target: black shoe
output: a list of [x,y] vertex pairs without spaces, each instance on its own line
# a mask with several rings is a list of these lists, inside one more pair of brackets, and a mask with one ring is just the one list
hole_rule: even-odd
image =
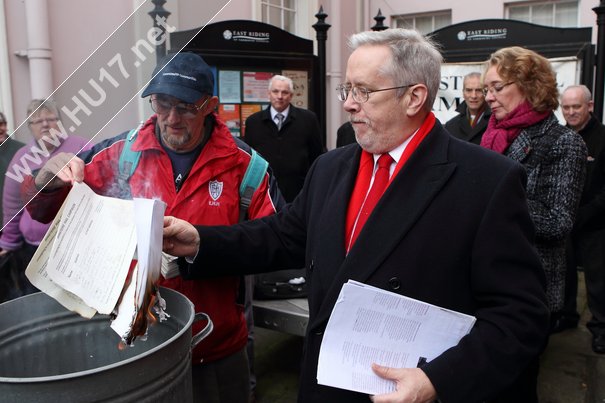
[[561,316],[552,323],[550,333],[552,334],[561,332],[568,329],[573,329],[577,327],[579,320],[575,318],[568,316]]
[[595,353],[600,354],[605,354],[605,334],[600,334],[602,335],[597,335],[593,337],[592,342],[592,348]]

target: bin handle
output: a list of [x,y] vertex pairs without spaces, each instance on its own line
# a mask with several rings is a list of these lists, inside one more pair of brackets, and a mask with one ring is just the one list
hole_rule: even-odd
[[191,346],[192,350],[194,348],[205,338],[213,331],[213,323],[209,316],[203,312],[199,312],[194,315],[193,323],[195,323],[202,320],[206,320],[208,322],[206,326],[199,332],[192,337]]

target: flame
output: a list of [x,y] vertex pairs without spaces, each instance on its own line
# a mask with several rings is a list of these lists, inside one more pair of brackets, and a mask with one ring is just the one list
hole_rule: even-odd
[[127,346],[131,346],[136,338],[145,336],[147,333],[148,327],[156,324],[158,320],[153,312],[153,308],[158,300],[157,293],[158,290],[155,284],[148,281],[145,292],[143,302],[137,313],[129,334],[124,337],[118,344],[118,350],[123,351]]

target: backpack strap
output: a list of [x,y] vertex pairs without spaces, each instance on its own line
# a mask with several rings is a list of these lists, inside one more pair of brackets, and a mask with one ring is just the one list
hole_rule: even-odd
[[254,193],[258,188],[262,182],[268,167],[268,162],[259,155],[255,150],[251,149],[251,159],[248,166],[239,189],[240,201],[240,212],[239,221],[241,222],[246,219],[248,209],[251,203],[251,200]]
[[122,198],[132,198],[131,196],[130,187],[128,183],[130,178],[135,171],[140,160],[141,152],[132,150],[132,145],[136,140],[140,127],[140,126],[135,129],[130,130],[125,139],[124,146],[119,158],[118,165],[119,173],[117,177],[118,183],[122,193]]
[[120,176],[127,181],[133,174],[137,166],[140,159],[141,153],[140,151],[132,151],[132,145],[136,139],[138,134],[138,128],[130,131],[126,137],[125,141],[124,146],[120,155],[118,164]]

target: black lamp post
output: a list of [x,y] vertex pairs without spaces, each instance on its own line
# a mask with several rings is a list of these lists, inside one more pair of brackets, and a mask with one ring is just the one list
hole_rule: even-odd
[[318,20],[318,22],[312,26],[316,31],[316,35],[318,46],[318,74],[319,92],[317,112],[323,139],[324,145],[326,144],[326,115],[327,111],[326,104],[326,50],[327,32],[331,26],[331,25],[324,22],[328,15],[323,11],[323,7],[321,5],[318,13],[314,15]]
[[[160,24],[158,24],[156,17],[166,20],[171,13],[165,10],[163,6],[166,2],[166,0],[150,0],[155,6],[153,10],[148,13],[152,18],[154,23],[154,27],[160,28],[163,32],[163,38],[167,34],[164,27]],[[160,60],[166,55],[166,40],[160,42],[160,44],[156,45],[156,59],[159,65]]]
[[603,110],[604,88],[605,83],[604,79],[605,65],[605,0],[601,0],[599,6],[595,7],[592,9],[597,15],[597,24],[598,28],[596,52],[596,65],[595,86],[593,95],[594,103],[594,113],[601,122],[603,118]]
[[374,18],[375,22],[377,23],[373,26],[371,28],[372,31],[380,31],[388,29],[389,27],[384,25],[384,21],[386,17],[383,16],[381,12],[381,11],[380,7],[377,14]]

